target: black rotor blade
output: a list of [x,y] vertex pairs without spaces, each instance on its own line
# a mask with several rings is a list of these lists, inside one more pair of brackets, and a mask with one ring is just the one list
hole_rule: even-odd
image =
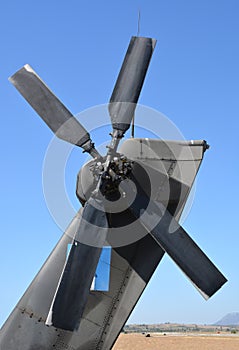
[[[91,197],[85,205],[82,215],[80,226],[74,240],[67,260],[54,298],[50,312],[48,316],[47,324],[59,328],[66,330],[73,331],[78,329],[88,298],[90,290],[103,246],[106,240],[106,236],[108,231],[108,222],[102,201],[95,199]],[[80,242],[84,235],[89,242],[89,235],[92,239],[91,246]]]
[[[212,296],[217,291],[228,281],[193,240],[174,218],[166,208],[162,204],[155,201],[149,201],[143,190],[137,204],[135,200],[130,206],[130,209],[134,216],[139,219],[141,223],[148,231],[160,246],[172,259],[191,281],[206,299]],[[147,208],[145,211],[145,203],[149,203]]]
[[75,145],[81,146],[90,140],[90,135],[71,113],[44,83],[31,67],[27,64],[13,75],[13,76],[9,78],[10,82],[15,86],[20,93],[45,122],[49,127],[58,137]]
[[110,100],[109,109],[113,129],[120,130],[124,132],[129,128],[131,123],[143,84],[150,61],[156,43],[156,39],[141,37],[132,37],[117,80]]

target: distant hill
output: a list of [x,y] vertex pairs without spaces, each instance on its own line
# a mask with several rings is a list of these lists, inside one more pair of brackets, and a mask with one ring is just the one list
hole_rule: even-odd
[[230,313],[225,316],[217,322],[216,321],[215,325],[222,326],[230,326],[234,325],[235,326],[239,325],[239,312],[233,312],[235,313]]

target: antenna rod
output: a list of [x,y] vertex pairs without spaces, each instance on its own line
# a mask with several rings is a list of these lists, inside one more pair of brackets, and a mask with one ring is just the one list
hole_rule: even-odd
[[139,36],[140,32],[140,23],[141,17],[140,8],[138,11],[138,23],[137,36]]
[[[140,23],[141,17],[140,8],[138,11],[138,16],[137,31],[137,35],[139,38],[140,30]],[[135,114],[132,119],[132,124],[131,133],[131,137],[134,138],[135,126],[134,124],[135,120]]]

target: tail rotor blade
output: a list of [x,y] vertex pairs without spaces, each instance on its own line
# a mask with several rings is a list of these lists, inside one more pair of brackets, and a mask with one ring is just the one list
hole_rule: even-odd
[[[205,299],[207,299],[217,292],[227,280],[217,268],[181,226],[180,226],[169,212],[163,208],[164,213],[162,218],[156,226],[150,232],[152,236],[155,240],[167,253],[201,293]],[[144,225],[148,226],[148,221],[151,217],[146,217],[142,220]],[[161,209],[158,205],[156,213]]]
[[[160,246],[171,258],[186,275],[206,299],[210,297],[222,287],[227,280],[193,240],[174,218],[166,208],[162,204],[155,201],[149,201],[143,189],[138,202],[134,202],[130,205],[130,209],[134,216],[139,219],[141,223],[148,231],[155,240]],[[145,203],[149,203],[147,208],[142,214],[142,208],[145,208]],[[130,186],[129,188],[124,190],[130,190]]]
[[132,37],[125,57],[117,80],[110,100],[109,108],[109,112],[114,129],[125,132],[130,126],[143,84],[147,71],[154,48],[156,44],[156,40],[151,38],[139,37]]
[[[106,236],[108,231],[108,221],[104,210],[103,203],[99,200],[90,198],[83,211],[81,223],[73,243],[59,283],[46,323],[55,327],[71,331],[77,330],[79,326],[88,298],[90,292],[90,288],[93,280],[103,246],[106,240]],[[80,242],[83,236],[88,236],[92,237],[91,246],[84,244]]]
[[30,66],[27,64],[13,75],[9,80],[45,122],[49,127],[58,137],[75,145],[80,146],[90,141],[90,135],[71,113],[52,92]]

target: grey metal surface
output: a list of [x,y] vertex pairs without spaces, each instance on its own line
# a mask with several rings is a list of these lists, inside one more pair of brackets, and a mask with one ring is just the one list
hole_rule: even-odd
[[[146,229],[150,231],[152,236],[155,240],[165,251],[198,289],[206,299],[210,297],[220,289],[227,280],[222,274],[203,252],[182,227],[178,223],[166,208],[162,204],[155,201],[150,204],[150,208],[140,216],[140,220]],[[139,201],[134,208],[132,205],[132,210],[138,218],[141,209]]]
[[27,64],[13,75],[9,79],[21,94],[57,136],[62,139],[78,146],[81,146],[90,140],[90,136],[83,126],[81,125],[71,113],[44,83],[31,67]]
[[124,132],[129,128],[132,119],[134,115],[134,113],[147,71],[154,48],[156,44],[156,40],[151,38],[137,37],[132,37],[124,60],[118,77],[110,100],[109,109],[112,124],[114,129],[118,129]]
[[[49,258],[16,307],[3,327],[0,334],[1,350],[29,350],[36,349],[47,350],[53,347],[58,350],[65,349],[81,350],[110,349],[112,342],[114,342],[125,321],[140,295],[146,284],[145,282],[146,276],[150,277],[162,256],[163,252],[154,242],[151,237],[126,248],[118,251],[113,250],[112,255],[111,266],[110,289],[108,293],[104,292],[90,292],[89,298],[82,319],[79,330],[74,332],[64,331],[51,326],[46,326],[45,322],[52,298],[66,260],[67,248],[75,235],[81,220],[79,214],[73,221],[69,228],[61,239]],[[142,257],[142,253],[147,248],[149,255],[149,261],[147,265],[139,263]],[[130,267],[131,262],[135,269]],[[106,340],[108,345],[105,345]]]
[[[149,176],[151,184],[151,200],[160,201],[166,208],[170,203],[170,211],[178,222],[182,213],[188,196],[197,174],[206,149],[206,143],[204,140],[188,141],[179,141],[152,139],[132,138],[124,141],[119,150],[129,158],[143,165]],[[138,180],[141,186],[145,185],[139,176]]]
[[[78,329],[89,295],[92,282],[97,266],[103,245],[105,244],[108,228],[108,220],[102,202],[94,198],[90,198],[83,209],[81,222],[76,234],[66,263],[50,310],[46,324],[66,330],[73,331]],[[92,236],[91,246],[81,243],[82,235]]]
[[[78,331],[72,332],[64,331],[45,324],[66,260],[67,246],[72,243],[80,224],[81,216],[78,214],[36,277],[23,296],[2,328],[0,335],[1,350],[47,350],[54,345],[54,349],[83,350],[111,349],[119,333],[140,297],[158,264],[163,257],[164,251],[148,233],[140,240],[132,244],[112,249],[110,285],[109,292],[90,292],[89,296]],[[196,168],[187,186],[191,187],[203,155],[203,145],[192,146],[195,157],[188,162],[195,162]],[[122,147],[127,154],[131,153],[132,158],[138,158],[139,143],[126,140]],[[167,158],[167,147],[166,149],[160,140],[154,142],[153,147],[162,158]],[[189,179],[188,168],[182,168],[181,180]],[[182,207],[188,196],[187,191],[178,213],[180,217]],[[151,163],[151,160],[143,157],[143,161]],[[158,161],[154,160],[155,168],[160,162],[159,158]],[[185,147],[181,143],[178,147]],[[170,176],[175,176],[172,171]]]
[[[45,323],[61,274],[65,264],[68,244],[71,244],[80,224],[80,213],[73,220],[64,234],[57,244],[47,260],[22,297],[1,329],[0,334],[0,350],[47,350],[55,345],[56,341],[62,340],[63,332],[66,344],[66,338],[72,333],[67,333],[52,327],[47,327]],[[70,350],[70,347],[65,348]]]
[[[192,282],[201,292],[205,298],[212,296],[227,280],[207,257],[181,226],[173,216],[178,213],[179,203],[185,200],[185,195],[188,191],[188,186],[183,182],[191,177],[196,175],[196,171],[194,160],[200,160],[205,149],[205,141],[178,144],[175,142],[165,141],[161,141],[161,147],[157,150],[157,140],[148,140],[149,144],[144,150],[143,144],[145,140],[131,140],[127,142],[136,150],[134,156],[140,151],[141,153],[139,158],[150,177],[151,193],[145,186],[145,182],[141,175],[134,177],[134,183],[139,183],[137,187],[138,193],[141,192],[139,198],[131,204],[131,209],[135,216],[139,218],[144,227],[151,233],[153,237],[158,243],[169,255],[189,278]],[[174,172],[171,171],[172,167],[164,162],[170,160],[171,163],[183,161],[191,164],[191,172],[188,165],[184,171],[188,178],[183,176],[183,168],[177,169],[174,165]],[[161,184],[160,196],[156,195],[155,184]],[[175,177],[167,177],[170,174]],[[160,163],[159,159],[165,163]],[[132,147],[130,152],[133,152]],[[147,164],[152,165],[147,167]]]
[[[102,295],[98,300],[97,307],[90,298],[88,308],[93,304],[92,308],[87,315],[87,319],[92,321],[91,329],[95,320],[100,323],[101,313],[105,313],[105,321],[98,331],[95,343],[89,340],[86,346],[78,349],[102,349],[106,350],[111,349],[121,329],[124,325],[158,264],[163,257],[164,251],[155,241],[150,235],[146,235],[139,241],[123,247],[114,248],[112,256],[111,277],[111,288],[109,293]],[[175,158],[179,157],[179,162],[186,163],[195,163],[191,168],[182,166],[181,181],[183,182],[188,178],[187,186],[190,190],[204,154],[204,142],[202,141],[194,145],[190,142],[177,142],[171,141],[177,151]],[[157,161],[154,157],[154,168],[161,168],[161,160],[166,159],[169,163],[168,150],[161,140],[152,140],[154,151],[159,155]],[[121,147],[120,152],[124,151],[132,159],[138,159],[140,155],[139,140],[133,139],[125,141]],[[73,336],[77,344],[78,335],[81,340],[87,327],[85,319],[83,318],[79,332]],[[177,213],[178,220],[182,213],[182,209],[189,194],[188,190],[181,199]],[[152,160],[143,153],[141,155],[143,163],[151,165]],[[189,145],[192,149],[192,154],[187,160],[186,157],[190,154],[182,150]],[[173,171],[168,173],[170,178],[176,174]],[[147,139],[140,139],[144,144],[150,141]],[[171,165],[174,164],[175,159],[171,159]],[[113,300],[108,297],[113,294],[114,296]],[[189,178],[188,171],[192,172]],[[168,165],[168,169],[172,168]],[[122,275],[122,270],[125,271]]]
[[[154,270],[162,258],[164,252],[154,241],[148,234],[145,238],[129,246],[113,249],[112,253],[111,266],[110,287],[109,292],[90,292],[89,300],[78,331],[73,334],[71,344],[79,350],[86,349],[94,350],[101,349],[111,349],[115,341],[125,322],[143,291]],[[147,263],[141,264],[143,255]]]

